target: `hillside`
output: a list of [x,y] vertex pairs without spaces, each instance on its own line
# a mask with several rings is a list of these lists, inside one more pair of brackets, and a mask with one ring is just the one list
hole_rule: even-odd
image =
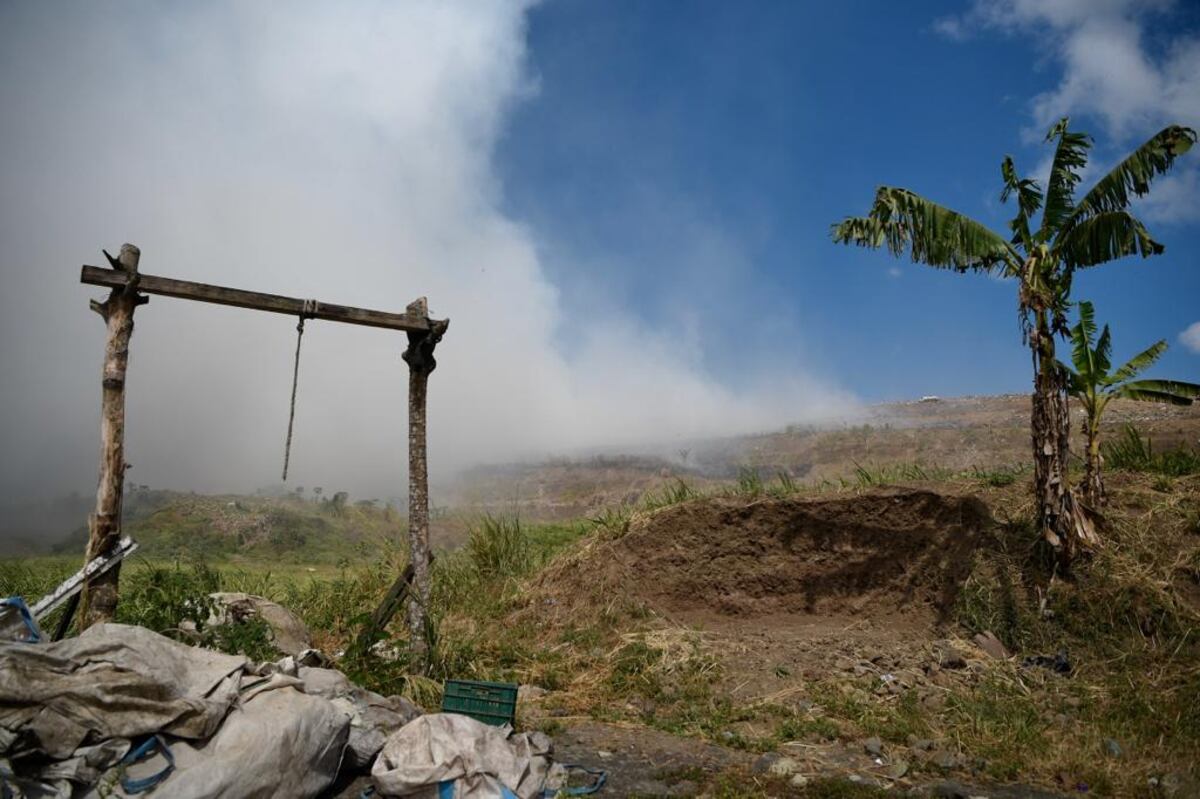
[[[305,499],[294,496],[276,497],[232,495],[204,495],[134,489],[126,497],[124,531],[140,543],[141,555],[152,558],[261,561],[283,563],[328,563],[365,558],[382,544],[401,540],[405,527],[403,515],[390,506],[380,507],[372,502],[351,502],[341,495],[328,499]],[[64,540],[53,545],[53,553],[73,555],[84,551],[87,525],[80,525]]]
[[[913,478],[938,474],[1003,469],[1018,471],[1029,461],[1029,395],[980,396],[875,404],[852,422],[794,426],[757,435],[704,440],[658,453],[585,455],[552,459],[543,462],[481,466],[464,473],[441,493],[453,507],[470,510],[519,514],[530,519],[560,519],[594,515],[617,504],[631,506],[681,479],[696,489],[749,476],[769,482],[782,473],[795,482],[813,485],[853,478],[859,468]],[[1179,407],[1119,400],[1110,404],[1103,421],[1103,434],[1111,439],[1131,423],[1159,449],[1200,445],[1200,407]],[[1078,421],[1073,427],[1072,451],[1083,451]]]

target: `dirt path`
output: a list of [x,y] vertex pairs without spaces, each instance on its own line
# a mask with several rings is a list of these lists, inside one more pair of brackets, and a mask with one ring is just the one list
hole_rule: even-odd
[[894,759],[870,755],[861,748],[841,743],[784,745],[779,751],[760,755],[675,736],[646,727],[588,721],[571,724],[555,735],[555,755],[559,761],[607,771],[607,784],[599,795],[627,797],[670,797],[703,796],[718,783],[727,790],[743,787],[750,796],[762,791],[774,796],[801,797],[815,794],[815,786],[837,780],[847,783],[890,789],[898,795],[945,797],[949,799],[1061,799],[1062,795],[1020,785],[980,787],[953,780],[896,778]]

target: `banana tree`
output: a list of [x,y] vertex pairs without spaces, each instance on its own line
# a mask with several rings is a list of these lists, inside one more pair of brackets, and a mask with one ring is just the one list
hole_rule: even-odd
[[1156,362],[1167,349],[1166,340],[1160,340],[1111,373],[1111,336],[1107,323],[1098,337],[1093,305],[1086,301],[1079,303],[1079,321],[1070,331],[1073,367],[1060,364],[1067,377],[1069,394],[1079,401],[1085,412],[1084,430],[1087,444],[1085,480],[1083,488],[1084,500],[1095,506],[1103,505],[1106,500],[1101,471],[1102,463],[1100,451],[1100,420],[1111,399],[1120,398],[1189,406],[1200,393],[1200,384],[1169,380],[1135,380],[1137,376]]
[[[907,253],[914,262],[961,272],[982,272],[1011,278],[1017,283],[1019,315],[1025,342],[1032,353],[1034,373],[1031,418],[1035,492],[1041,532],[1067,566],[1078,552],[1098,542],[1087,510],[1075,501],[1067,480],[1069,418],[1067,413],[1066,376],[1055,357],[1055,336],[1066,336],[1070,288],[1074,272],[1134,254],[1147,257],[1164,251],[1129,209],[1132,198],[1146,194],[1153,178],[1166,172],[1198,139],[1195,130],[1177,125],[1164,128],[1121,161],[1077,201],[1074,195],[1093,140],[1085,134],[1071,131],[1065,117],[1048,132],[1046,140],[1056,146],[1045,194],[1037,181],[1019,176],[1011,156],[1002,161],[1003,202],[1015,197],[1017,213],[1009,225],[1011,236],[1004,236],[973,219],[904,188],[881,186],[867,216],[847,218],[831,227],[834,242],[887,249],[897,258]],[[1041,210],[1040,225],[1034,221]]]

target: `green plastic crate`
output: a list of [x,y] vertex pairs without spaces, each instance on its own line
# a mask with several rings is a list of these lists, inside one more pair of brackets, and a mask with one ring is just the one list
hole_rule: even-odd
[[517,684],[461,680],[449,680],[445,682],[442,708],[442,712],[462,714],[493,726],[515,725],[515,716],[518,688]]

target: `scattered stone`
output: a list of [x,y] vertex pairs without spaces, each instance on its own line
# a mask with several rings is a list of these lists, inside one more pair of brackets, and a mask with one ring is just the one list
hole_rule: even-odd
[[518,701],[536,701],[548,693],[548,690],[540,686],[529,684],[524,685],[520,685],[518,689]]
[[874,756],[881,756],[883,751],[883,742],[877,737],[870,737],[863,742],[864,751],[868,754]]
[[959,767],[961,761],[957,754],[949,751],[941,751],[933,755],[931,762],[937,767],[947,771],[952,770]]
[[947,650],[943,653],[940,665],[941,668],[954,670],[966,668],[967,662],[964,656],[956,650]]
[[973,642],[979,647],[990,657],[994,659],[1003,660],[1009,658],[1010,654],[1006,648],[993,633],[988,631],[974,635]]
[[794,759],[787,757],[781,757],[770,765],[769,772],[772,776],[787,777],[793,774],[799,770],[800,764]]
[[952,781],[946,781],[932,785],[930,791],[930,795],[939,799],[970,799],[971,793],[969,789],[959,783]]
[[613,756],[611,752],[603,750],[597,751],[597,756],[602,759],[608,759]]
[[775,762],[781,759],[781,754],[774,752],[768,752],[759,757],[752,765],[752,772],[759,774],[763,774],[768,773]]
[[932,751],[936,746],[935,742],[929,739],[919,738],[910,735],[908,738],[908,746],[912,749],[918,751]]
[[908,773],[909,765],[907,761],[901,760],[895,761],[887,771],[888,776],[894,779],[899,779],[903,777]]
[[938,692],[933,692],[922,698],[921,704],[928,709],[934,711],[942,709],[945,706],[946,700],[944,695]]
[[1111,738],[1106,738],[1103,742],[1103,747],[1105,752],[1109,757],[1120,758],[1123,754],[1122,748],[1116,740]]
[[671,786],[666,795],[673,797],[689,797],[696,796],[699,791],[699,786],[695,783],[689,780],[684,780]]
[[654,796],[665,796],[669,795],[670,787],[661,781],[653,780],[643,780],[636,783],[631,786],[633,792],[639,795]]
[[1160,781],[1160,787],[1164,795],[1173,799],[1200,796],[1200,780],[1195,779],[1182,772],[1173,772],[1163,775]]
[[807,777],[801,774],[794,774],[790,780],[790,786],[797,788],[801,788],[806,787],[809,781]]

